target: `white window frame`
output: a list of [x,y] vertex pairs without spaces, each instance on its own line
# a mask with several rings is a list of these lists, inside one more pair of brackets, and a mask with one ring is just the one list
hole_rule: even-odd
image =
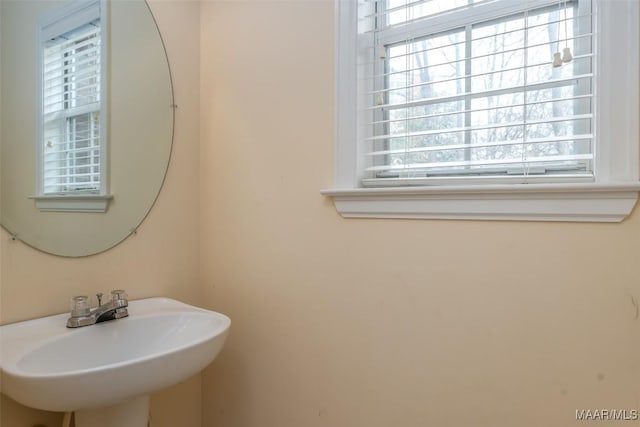
[[[42,211],[97,212],[106,212],[112,197],[109,193],[108,178],[108,148],[107,136],[108,122],[108,45],[109,35],[108,4],[107,0],[72,0],[43,17],[38,22],[37,50],[38,54],[38,75],[37,79],[38,107],[36,153],[37,157],[36,195],[32,197],[37,208]],[[81,26],[93,20],[96,14],[96,8],[100,19],[101,35],[101,57],[100,146],[100,186],[99,191],[56,194],[44,194],[43,137],[44,133],[43,124],[43,89],[42,75],[43,71],[42,54],[45,39],[54,34],[63,34]]]
[[635,0],[593,0],[593,8],[596,16],[594,48],[595,56],[595,137],[596,141],[595,178],[593,182],[525,184],[492,184],[365,188],[360,183],[364,167],[363,158],[357,139],[357,80],[356,76],[357,46],[357,0],[336,0],[335,75],[335,153],[334,188],[320,191],[325,195],[332,197],[337,210],[343,217],[510,220],[619,222],[628,216],[635,206],[640,188],[638,177],[639,150],[637,125],[640,113],[638,96],[639,84],[640,3]]

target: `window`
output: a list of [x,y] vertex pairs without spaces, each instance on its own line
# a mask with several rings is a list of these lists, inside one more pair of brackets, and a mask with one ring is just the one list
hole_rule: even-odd
[[40,122],[38,146],[38,184],[36,204],[41,210],[77,210],[102,212],[106,210],[107,193],[106,164],[106,80],[105,72],[106,52],[102,6],[101,1],[80,1],[70,3],[42,19],[40,29]]
[[[587,1],[565,3],[563,10],[553,5],[511,14],[495,2],[493,13],[482,21],[470,25],[463,15],[460,24],[434,34],[421,18],[436,15],[443,9],[450,14],[455,2],[424,2],[407,7],[405,2],[389,0],[384,4],[388,10],[369,15],[369,19],[382,23],[374,34],[374,63],[360,68],[366,72],[359,78],[372,88],[366,115],[370,122],[364,125],[372,132],[364,140],[368,165],[362,185],[381,186],[391,179],[392,185],[424,183],[462,177],[473,184],[480,177],[506,182],[526,182],[543,177],[578,179],[592,177],[592,73],[591,12]],[[572,60],[557,67],[552,67],[552,58],[561,43]],[[454,24],[452,16],[446,26]]]
[[322,193],[333,196],[336,206],[343,216],[380,217],[512,219],[591,221],[620,221],[632,210],[638,192],[637,87],[638,4],[634,1],[611,2],[592,0],[555,1],[465,0],[388,0],[349,2],[337,1],[336,188]]

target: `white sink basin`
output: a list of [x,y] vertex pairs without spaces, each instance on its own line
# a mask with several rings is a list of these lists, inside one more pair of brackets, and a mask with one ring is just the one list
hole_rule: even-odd
[[216,356],[223,346],[230,324],[230,319],[224,315],[195,307],[167,298],[152,298],[129,302],[129,317],[74,329],[65,328],[68,313],[7,325],[0,327],[0,368],[2,372],[1,392],[25,405],[44,410],[68,412],[116,405],[181,382],[205,368]]

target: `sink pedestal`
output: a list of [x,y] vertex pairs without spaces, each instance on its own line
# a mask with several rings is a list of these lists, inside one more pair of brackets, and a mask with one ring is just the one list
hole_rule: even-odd
[[147,427],[149,414],[149,395],[136,398],[113,406],[77,411],[74,413],[75,427]]

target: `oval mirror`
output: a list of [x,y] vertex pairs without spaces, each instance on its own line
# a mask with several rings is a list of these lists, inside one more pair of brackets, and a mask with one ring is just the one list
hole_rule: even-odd
[[61,211],[36,206],[38,191],[39,110],[38,82],[40,66],[38,60],[38,35],[43,16],[49,16],[69,2],[53,0],[1,0],[0,5],[0,224],[17,239],[45,252],[62,256],[77,257],[99,253],[113,247],[135,232],[152,207],[162,186],[170,158],[173,137],[174,109],[170,74],[165,49],[150,9],[144,0],[124,1],[99,0],[106,14],[107,58],[105,72],[107,78],[106,127],[106,170],[107,193],[102,197],[109,202],[105,212],[90,212],[81,208]]

